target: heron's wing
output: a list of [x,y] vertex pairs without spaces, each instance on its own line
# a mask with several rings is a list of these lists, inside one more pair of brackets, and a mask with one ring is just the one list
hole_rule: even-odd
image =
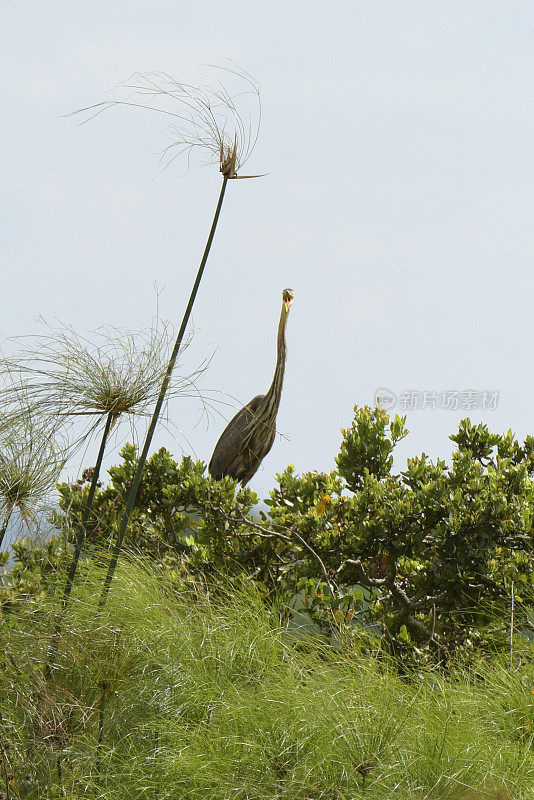
[[[246,485],[257,471],[264,458],[270,450],[274,441],[276,430],[274,421],[270,426],[264,424],[260,430],[260,436],[254,436],[250,442],[244,449],[237,460],[236,467],[238,473],[238,477],[243,487]],[[233,468],[232,464],[229,468]]]
[[208,468],[210,475],[217,480],[227,475],[239,479],[239,467],[242,456],[247,450],[247,442],[250,436],[252,423],[255,419],[255,412],[264,396],[258,395],[239,411],[230,421],[217,442]]

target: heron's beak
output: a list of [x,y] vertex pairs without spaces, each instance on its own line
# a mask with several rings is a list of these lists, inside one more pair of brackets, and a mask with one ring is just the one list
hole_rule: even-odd
[[286,313],[288,313],[291,305],[293,301],[293,294],[292,290],[285,290],[283,294],[283,300],[285,307]]

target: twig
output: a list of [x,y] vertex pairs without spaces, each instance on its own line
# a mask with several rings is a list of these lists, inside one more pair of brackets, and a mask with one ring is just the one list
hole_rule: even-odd
[[291,542],[292,537],[298,539],[303,546],[309,551],[319,564],[326,584],[333,597],[335,596],[335,591],[327,572],[325,565],[318,553],[313,549],[299,533],[292,528],[283,527],[291,535],[285,535],[278,531],[273,532],[246,517],[244,514],[240,513],[237,518],[227,515],[222,508],[215,506],[209,506],[215,511],[222,514],[229,522],[242,522],[253,528],[258,534],[264,538],[276,538],[281,539],[287,542]]
[[424,624],[414,616],[417,604],[413,602],[401,588],[395,583],[396,569],[396,563],[394,560],[387,576],[383,578],[371,578],[366,572],[360,560],[354,559],[348,559],[342,563],[338,570],[338,574],[347,564],[356,569],[357,577],[363,584],[369,588],[385,588],[400,607],[400,614],[405,619],[408,626],[415,630],[430,643],[431,642],[438,644],[434,636],[434,630],[430,631]]
[[346,559],[337,570],[338,575],[347,565],[354,567],[357,573],[357,577],[369,588],[373,588],[382,586],[386,583],[386,578],[372,578],[366,573],[360,560],[352,559]]

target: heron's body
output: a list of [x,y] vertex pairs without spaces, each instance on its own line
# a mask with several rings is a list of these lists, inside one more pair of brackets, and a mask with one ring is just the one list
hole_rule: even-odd
[[285,368],[286,352],[285,332],[289,310],[293,296],[292,290],[284,290],[282,310],[278,329],[277,346],[277,359],[274,377],[267,394],[256,396],[235,415],[224,430],[216,446],[208,468],[211,476],[216,480],[229,476],[245,485],[252,477],[271,448],[274,441],[276,430],[276,416],[279,406]]

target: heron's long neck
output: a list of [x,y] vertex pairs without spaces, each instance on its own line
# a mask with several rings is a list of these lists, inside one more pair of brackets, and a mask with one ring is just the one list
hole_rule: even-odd
[[276,413],[280,400],[285,368],[286,354],[287,354],[285,333],[288,313],[283,306],[278,327],[277,344],[277,358],[274,376],[270,387],[264,399],[265,406]]

